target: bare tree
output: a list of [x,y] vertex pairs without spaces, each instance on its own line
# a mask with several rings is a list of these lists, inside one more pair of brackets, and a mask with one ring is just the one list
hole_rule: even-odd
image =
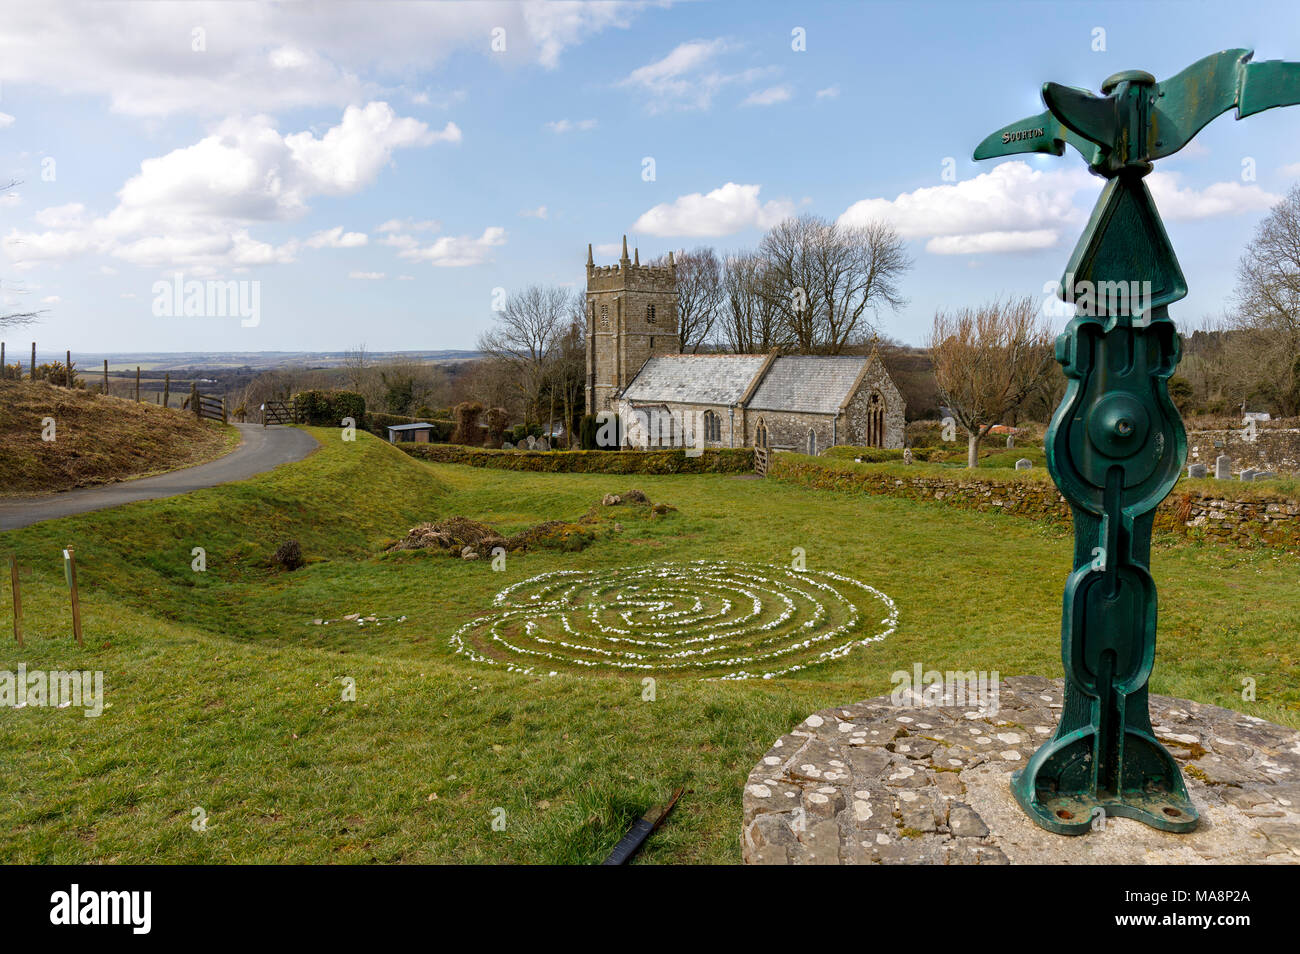
[[710,339],[717,318],[722,296],[720,261],[712,248],[702,246],[689,251],[681,251],[676,258],[676,273],[678,297],[677,317],[680,353],[698,353],[700,347]]
[[364,341],[355,348],[346,352],[342,361],[346,386],[352,391],[361,392],[366,383],[369,364],[368,356]]
[[995,302],[936,315],[928,344],[941,399],[968,434],[968,468],[977,467],[979,446],[989,431],[1041,388],[1054,367],[1053,339],[1032,297]]
[[1231,320],[1236,334],[1230,336],[1234,350],[1248,356],[1250,390],[1255,394],[1240,394],[1242,401],[1252,396],[1270,401],[1282,415],[1300,414],[1300,185],[1296,185],[1270,212],[1260,225],[1239,263],[1236,293],[1236,313]]
[[904,303],[898,284],[911,265],[904,242],[892,226],[876,221],[859,227],[843,226],[815,216],[786,219],[768,232],[760,246],[765,276],[764,291],[780,320],[784,336],[798,352],[809,354],[841,354],[845,348],[866,338],[874,329],[871,319],[883,305],[895,310]]
[[774,296],[765,292],[764,285],[769,279],[762,259],[756,252],[746,251],[727,256],[722,265],[722,303],[719,319],[719,340],[729,350],[736,353],[768,353],[783,342],[780,337]]
[[480,335],[478,345],[479,349],[502,364],[511,374],[516,387],[524,399],[527,412],[533,421],[541,422],[541,398],[546,382],[549,362],[574,308],[572,292],[562,287],[534,285],[508,297],[503,310],[496,314],[496,326]]

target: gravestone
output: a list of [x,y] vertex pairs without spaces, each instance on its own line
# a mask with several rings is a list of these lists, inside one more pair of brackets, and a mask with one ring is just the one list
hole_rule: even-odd
[[527,449],[531,451],[536,449],[536,440],[533,435],[528,435],[526,439],[525,445]]
[[1006,449],[1013,449],[1015,446],[1015,438],[1014,434],[1008,433],[1006,440]]
[[1194,463],[1188,466],[1188,478],[1206,478],[1208,471],[1207,466],[1202,463]]
[[1254,481],[1257,471],[1249,467],[1242,470],[1240,474],[1240,480],[1247,482]]
[[502,445],[502,450],[513,450],[515,445],[509,441],[504,441]]
[[1215,478],[1224,480],[1231,479],[1231,458],[1226,454],[1217,456],[1215,463]]
[[1264,479],[1273,478],[1278,475],[1274,472],[1265,470],[1263,471],[1259,471],[1254,474],[1253,480],[1258,481]]
[[1032,468],[1033,464],[1029,459],[1022,458],[1016,461],[1015,466],[1015,470],[1028,470]]
[[909,448],[905,448],[903,455],[903,460],[905,464],[912,464],[913,460],[913,451]]
[[550,446],[548,440],[544,437],[537,441],[536,449],[540,451],[550,451]]

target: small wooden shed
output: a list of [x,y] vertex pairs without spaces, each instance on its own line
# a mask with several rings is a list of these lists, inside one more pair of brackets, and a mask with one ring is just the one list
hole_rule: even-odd
[[413,423],[387,426],[388,437],[389,443],[405,442],[430,443],[434,425],[426,422],[417,422]]

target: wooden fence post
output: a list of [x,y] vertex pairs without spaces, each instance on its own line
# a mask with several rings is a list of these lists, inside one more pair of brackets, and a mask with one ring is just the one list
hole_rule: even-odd
[[136,370],[135,391],[135,400],[138,404],[140,400],[140,368],[138,365]]
[[13,612],[14,620],[13,624],[14,634],[20,648],[24,645],[22,633],[21,619],[22,615],[18,563],[15,555],[11,555],[9,559],[10,564],[13,600]]
[[105,358],[103,364],[103,391],[104,395],[108,395],[109,391],[108,374],[108,359]]
[[191,387],[190,406],[196,417],[201,419],[201,410],[197,382],[192,382]]
[[5,343],[0,341],[0,379],[3,379],[7,377],[7,366],[5,360]]
[[75,554],[72,546],[68,545],[63,552],[65,560],[65,573],[70,590],[74,634],[79,646],[84,646],[81,625],[75,559]]
[[165,372],[165,377],[162,401],[163,408],[169,407],[170,383],[170,372]]
[[36,381],[36,343],[32,341],[31,358],[31,380]]
[[73,385],[72,367],[70,357],[70,349],[65,351],[65,386],[70,389]]

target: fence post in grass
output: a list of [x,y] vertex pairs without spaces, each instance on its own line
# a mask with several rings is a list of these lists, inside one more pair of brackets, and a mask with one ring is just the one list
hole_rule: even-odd
[[135,400],[138,404],[140,400],[140,367],[137,365],[135,384]]
[[36,381],[36,342],[32,342],[31,357],[31,380]]
[[165,409],[169,406],[170,384],[170,373],[165,371],[164,390],[163,388],[162,404]]
[[65,574],[70,590],[73,625],[74,634],[79,646],[83,646],[76,573],[75,554],[72,546],[68,545],[63,551],[65,562]]
[[7,366],[5,360],[5,343],[0,341],[0,379],[7,378]]
[[190,406],[195,415],[196,419],[201,418],[201,412],[197,382],[192,382],[191,386],[190,401]]
[[108,372],[108,359],[105,358],[103,364],[103,391],[104,395],[108,395],[109,391]]
[[65,351],[65,386],[71,390],[73,384],[72,369],[70,357],[70,349]]
[[13,599],[13,624],[14,636],[20,648],[24,645],[22,633],[21,618],[21,601],[19,577],[19,569],[16,556],[12,554],[9,559]]

